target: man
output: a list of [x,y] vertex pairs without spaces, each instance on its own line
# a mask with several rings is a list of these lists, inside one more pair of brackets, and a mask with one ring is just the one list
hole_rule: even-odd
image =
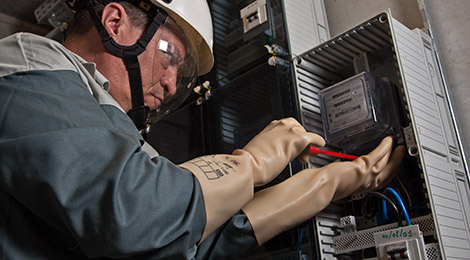
[[291,118],[273,122],[243,148],[235,150],[232,154],[203,156],[177,166],[157,154],[143,139],[140,132],[153,116],[147,112],[170,107],[164,104],[193,84],[194,76],[208,72],[213,64],[210,15],[205,1],[160,0],[142,1],[84,1],[74,3],[78,17],[91,15],[74,26],[64,45],[32,34],[16,34],[0,41],[1,62],[0,67],[0,217],[0,253],[3,259],[64,259],[109,258],[162,259],[220,258],[261,244],[280,232],[311,217],[334,199],[342,198],[356,191],[376,188],[392,175],[404,152],[399,148],[391,155],[392,140],[388,138],[373,152],[353,162],[335,163],[320,169],[307,169],[282,183],[255,195],[252,188],[269,183],[295,156],[307,162],[309,145],[324,146],[324,140],[318,135],[306,132],[298,122]]

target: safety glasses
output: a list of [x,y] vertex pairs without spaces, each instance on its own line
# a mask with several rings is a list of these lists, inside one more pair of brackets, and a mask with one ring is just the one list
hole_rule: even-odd
[[[169,17],[159,30],[161,30],[161,35],[157,44],[157,48],[154,59],[154,67],[165,71],[171,77],[170,82],[166,89],[163,102],[155,111],[151,111],[149,115],[148,122],[153,123],[170,113],[180,106],[191,93],[194,88],[198,70],[198,51],[191,39],[187,37],[188,34]],[[160,80],[153,78],[152,82]]]

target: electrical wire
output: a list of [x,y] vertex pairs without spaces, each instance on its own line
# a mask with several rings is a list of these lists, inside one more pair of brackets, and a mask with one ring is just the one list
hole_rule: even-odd
[[411,207],[412,203],[411,197],[404,184],[400,177],[397,177],[398,183],[401,187],[403,191],[404,192],[409,205],[410,205]]
[[376,197],[382,199],[383,199],[384,203],[386,202],[384,201],[388,202],[393,209],[397,218],[397,222],[399,227],[403,226],[402,225],[402,221],[401,216],[395,204],[390,198],[383,194],[379,192],[371,192],[367,194],[361,207],[362,214],[365,216],[368,215],[370,215],[365,212],[365,206],[370,198],[372,197]]
[[389,194],[393,195],[396,200],[401,208],[402,211],[408,226],[412,225],[407,211],[401,198],[397,192],[393,189],[389,187],[387,188],[385,188],[383,192],[385,195],[389,195]]
[[301,229],[298,235],[298,241],[296,251],[300,252],[301,248],[301,246],[304,234],[304,230],[302,229]]

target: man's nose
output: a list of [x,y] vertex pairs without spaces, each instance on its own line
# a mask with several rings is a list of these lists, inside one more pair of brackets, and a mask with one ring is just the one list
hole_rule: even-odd
[[177,80],[177,73],[178,69],[173,67],[169,67],[165,72],[164,76],[161,79],[161,83],[165,90],[165,94],[168,95],[173,96],[176,92],[177,88],[176,84]]

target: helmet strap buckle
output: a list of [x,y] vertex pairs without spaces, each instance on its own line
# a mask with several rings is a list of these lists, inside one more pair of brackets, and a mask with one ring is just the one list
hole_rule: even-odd
[[147,127],[146,123],[149,111],[149,107],[147,106],[140,106],[142,107],[133,108],[127,112],[127,114],[132,120],[138,129],[141,130]]

